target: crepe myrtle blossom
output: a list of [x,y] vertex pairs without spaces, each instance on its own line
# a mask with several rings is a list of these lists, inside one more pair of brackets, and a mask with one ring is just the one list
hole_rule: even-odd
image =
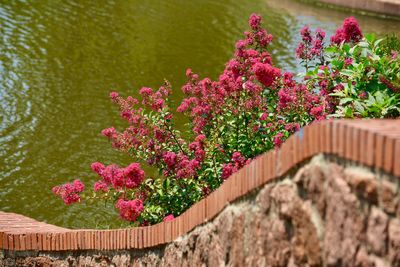
[[[347,54],[340,56],[336,65],[329,62],[332,57],[325,57],[325,53],[330,53],[326,46],[333,48],[329,50],[341,51],[340,43],[346,42],[351,46],[363,39],[362,31],[354,17],[347,18],[331,39],[332,44],[325,44],[326,33],[318,28],[314,30],[307,25],[300,30],[300,42],[294,52],[307,70],[302,76],[277,68],[268,49],[274,37],[263,27],[261,16],[253,13],[249,19],[249,30],[244,32],[244,37],[236,42],[234,52],[216,79],[201,77],[190,68],[186,70],[186,82],[181,89],[184,97],[180,103],[171,105],[170,96],[173,88],[166,80],[159,88],[141,87],[138,97],[122,96],[116,92],[110,92],[110,100],[119,107],[119,115],[126,125],[122,130],[111,126],[101,131],[114,148],[131,156],[132,162],[124,166],[95,162],[90,165],[97,178],[93,182],[93,195],[85,193],[85,197],[101,199],[113,204],[121,219],[135,226],[141,226],[170,221],[216,189],[232,175],[262,153],[274,148],[279,148],[288,137],[305,125],[332,117],[344,110],[340,96],[348,86],[355,86],[357,101],[366,101],[371,93],[359,89],[355,81],[343,76],[342,69],[355,67],[358,59]],[[52,191],[68,205],[80,201],[85,187],[79,179],[73,182],[54,187]],[[394,94],[400,92],[398,83],[388,71],[377,76],[375,84],[387,87],[387,91]],[[188,123],[185,132],[180,132],[175,111]],[[397,51],[383,57],[394,65],[398,59]],[[354,106],[350,101],[347,111]]]
[[302,41],[298,45],[295,51],[296,56],[299,60],[300,58],[308,70],[310,60],[311,61],[319,58],[320,64],[324,64],[324,58],[323,54],[324,46],[324,40],[326,33],[318,27],[315,31],[315,35],[313,38],[311,29],[307,26],[304,26],[300,32]]
[[174,220],[174,215],[172,214],[168,214],[170,215],[165,216],[163,220],[163,222],[168,222]]
[[241,168],[249,163],[250,163],[250,159],[246,159],[240,152],[237,151],[232,154],[231,162],[229,163],[223,164],[221,178],[224,180],[228,179],[233,173],[237,171]]
[[137,188],[141,184],[145,177],[145,172],[141,168],[140,163],[132,163],[125,168],[121,168],[114,164],[106,166],[98,162],[96,162],[91,165],[92,170],[100,176],[101,180],[95,183],[94,187],[94,191],[103,191],[107,192],[110,186],[116,190]]
[[137,220],[137,218],[144,209],[143,202],[142,200],[138,199],[130,200],[120,199],[116,202],[115,206],[119,212],[120,217],[125,220],[133,222]]
[[65,204],[69,205],[76,202],[79,202],[81,198],[79,194],[83,192],[85,188],[85,186],[78,178],[71,183],[67,183],[59,186],[53,186],[52,190],[54,194],[55,195],[59,197],[63,200]]
[[344,20],[343,25],[336,30],[335,34],[331,38],[331,42],[338,45],[342,43],[343,42],[349,43],[350,42],[356,43],[360,41],[362,39],[363,35],[359,25],[357,21],[354,17],[349,17]]

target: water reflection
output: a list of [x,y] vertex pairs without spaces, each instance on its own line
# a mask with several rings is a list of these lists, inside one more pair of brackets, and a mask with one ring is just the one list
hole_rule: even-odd
[[[293,55],[298,29],[306,23],[332,30],[347,14],[331,12],[327,15],[319,10],[314,13],[301,13],[311,8],[301,4],[285,5],[283,1],[202,1],[142,1],[136,0],[118,1],[0,1],[0,210],[17,212],[48,222],[70,227],[95,227],[97,222],[119,226],[112,209],[105,209],[101,203],[93,209],[81,204],[68,208],[51,196],[50,187],[78,176],[90,184],[95,178],[89,168],[91,162],[98,161],[108,164],[113,162],[124,165],[129,163],[129,156],[113,151],[107,140],[99,136],[101,129],[110,126],[122,127],[117,111],[107,97],[110,90],[117,90],[123,95],[134,95],[141,86],[158,87],[166,77],[174,85],[174,102],[182,98],[180,87],[185,81],[184,71],[189,67],[201,75],[216,78],[233,52],[235,42],[247,27],[247,18],[253,11],[262,14],[269,29],[275,37],[272,49],[276,62],[286,69],[294,70],[295,62]],[[386,21],[358,16],[363,26],[378,32],[391,30]]]

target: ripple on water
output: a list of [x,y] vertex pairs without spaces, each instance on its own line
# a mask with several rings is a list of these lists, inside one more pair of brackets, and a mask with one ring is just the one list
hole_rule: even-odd
[[[236,1],[232,0],[218,1],[205,0],[183,1],[174,0],[166,1],[151,0],[103,1],[94,3],[75,1],[5,1],[0,7],[0,201],[0,210],[16,212],[62,226],[71,227],[121,226],[113,209],[104,207],[102,202],[93,206],[77,205],[68,208],[52,196],[51,189],[53,185],[80,177],[90,186],[96,178],[91,172],[89,166],[92,161],[125,165],[130,162],[130,157],[112,150],[109,143],[99,135],[100,130],[110,126],[123,127],[123,123],[118,120],[118,111],[107,98],[109,91],[115,90],[126,96],[130,94],[137,96],[137,89],[143,86],[158,87],[166,77],[174,85],[174,105],[183,97],[179,87],[185,82],[185,70],[190,67],[201,76],[217,77],[233,53],[236,40],[242,37],[242,32],[247,29],[247,17],[254,12],[262,14],[268,31],[274,34],[275,39],[271,48],[276,64],[287,70],[297,70],[293,52],[299,38],[297,33],[304,24],[326,28],[331,32],[348,13],[330,11],[286,0]],[[363,26],[376,32],[399,31],[399,24],[374,18],[357,16]],[[183,129],[182,118],[178,117],[177,126]]]

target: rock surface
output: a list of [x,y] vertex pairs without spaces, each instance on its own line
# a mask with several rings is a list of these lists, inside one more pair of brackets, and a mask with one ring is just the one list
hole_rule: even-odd
[[193,231],[171,243],[151,249],[141,250],[107,251],[80,251],[55,253],[33,252],[0,252],[0,266],[197,266],[361,266],[400,266],[400,218],[396,217],[399,212],[399,182],[395,179],[390,180],[384,175],[376,174],[369,170],[356,167],[342,167],[319,156],[298,170],[295,174],[267,184],[256,193],[246,198],[233,202],[211,221],[197,227]]

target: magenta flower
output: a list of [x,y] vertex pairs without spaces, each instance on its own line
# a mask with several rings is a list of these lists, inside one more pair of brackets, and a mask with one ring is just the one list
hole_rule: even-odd
[[398,56],[398,53],[400,52],[396,51],[391,51],[392,59],[392,60],[396,60]]
[[111,92],[110,94],[110,98],[114,101],[116,101],[119,96],[120,95],[116,92]]
[[102,135],[107,136],[105,137],[111,138],[115,137],[117,133],[116,132],[115,128],[114,127],[110,127],[112,128],[108,128],[101,131]]
[[224,180],[228,179],[235,171],[237,171],[235,167],[232,163],[227,163],[229,164],[223,164],[221,178]]
[[249,24],[252,29],[255,30],[259,29],[261,23],[262,17],[254,13],[252,14],[251,15],[249,19]]
[[244,166],[246,161],[245,156],[244,158],[240,152],[234,152],[232,156],[232,161],[239,166]]
[[102,163],[96,162],[95,162],[91,164],[91,169],[99,175],[101,176],[103,171],[104,171],[105,167]]
[[325,119],[324,108],[322,105],[320,106],[319,106],[311,108],[310,113],[310,114],[318,120],[322,120]]
[[300,42],[295,51],[296,55],[297,58],[302,59],[310,58],[310,57],[306,51],[307,51],[303,42]]
[[139,163],[132,163],[122,170],[125,177],[125,186],[130,189],[138,187],[142,182],[144,180],[145,174],[145,173],[141,168]]
[[94,192],[102,191],[103,192],[107,192],[109,191],[109,187],[108,187],[107,183],[106,183],[103,181],[98,181],[94,183],[94,188],[93,186]]
[[301,30],[301,34],[303,42],[307,43],[311,43],[312,41],[311,31],[310,30],[308,26],[304,26]]
[[352,58],[346,58],[344,62],[344,66],[347,66],[352,64],[353,60]]
[[164,161],[167,166],[171,169],[176,165],[177,159],[177,154],[173,152],[168,152],[170,151],[166,152],[165,152],[163,156]]
[[139,92],[141,94],[139,95],[145,96],[149,96],[153,94],[153,90],[151,88],[147,87],[142,87]]
[[359,97],[362,99],[366,99],[368,97],[366,91],[362,91],[359,93]]
[[276,147],[280,147],[282,145],[283,141],[283,137],[284,137],[283,133],[280,132],[276,134],[273,139],[274,141],[275,148]]
[[331,42],[338,45],[344,42],[348,43],[349,42],[357,43],[361,40],[363,36],[361,30],[357,21],[354,17],[349,17],[344,20],[344,21],[342,26],[337,29],[335,35],[331,37]]
[[84,184],[78,179],[77,179],[75,180],[74,180],[73,184],[74,188],[77,193],[83,192],[85,188]]
[[174,219],[174,218],[173,214],[168,214],[170,215],[165,216],[163,220],[163,222],[167,222],[175,220]]
[[137,220],[137,218],[144,209],[143,202],[143,201],[139,199],[129,200],[119,199],[116,203],[115,207],[119,210],[119,214],[122,219],[133,222]]
[[76,202],[80,201],[80,198],[79,193],[83,192],[85,187],[83,183],[78,179],[77,179],[71,183],[67,183],[62,185],[53,187],[52,190],[55,195],[60,197],[64,202],[65,204],[69,205]]
[[253,65],[252,69],[257,78],[263,85],[267,87],[271,87],[275,81],[281,74],[280,69],[271,66],[270,64],[256,63],[257,64]]

